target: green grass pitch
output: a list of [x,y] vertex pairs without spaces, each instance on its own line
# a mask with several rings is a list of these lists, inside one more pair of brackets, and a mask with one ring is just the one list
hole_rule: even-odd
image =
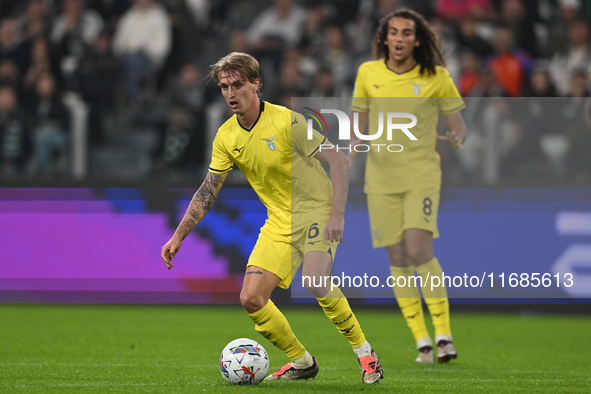
[[264,382],[257,386],[231,387],[222,379],[217,365],[220,352],[227,342],[241,336],[259,340],[270,354],[270,370],[277,369],[287,362],[286,356],[257,334],[245,311],[232,306],[18,305],[0,305],[0,392],[9,393],[129,392],[186,393],[255,393],[348,393],[352,392],[409,393],[591,393],[591,377],[589,363],[591,316],[525,316],[517,314],[452,314],[452,326],[459,357],[448,364],[427,366],[413,364],[416,353],[411,335],[399,313],[390,306],[384,306],[384,310],[357,308],[356,313],[369,341],[381,357],[386,377],[378,385],[363,386],[355,357],[348,343],[329,322],[319,307],[301,308],[284,308],[284,312],[300,340],[319,361],[320,373],[314,381]]

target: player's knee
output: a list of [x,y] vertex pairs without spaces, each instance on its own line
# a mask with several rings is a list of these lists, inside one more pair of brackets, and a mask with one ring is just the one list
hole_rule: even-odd
[[261,309],[266,305],[267,301],[264,297],[258,294],[249,293],[249,292],[242,291],[240,295],[240,302],[244,309],[249,313],[253,313]]
[[307,290],[310,294],[316,298],[324,298],[327,294],[329,290],[330,282],[329,280],[326,287],[323,282],[318,285],[315,284],[317,283],[305,283],[305,286]]
[[403,248],[388,248],[388,255],[390,263],[391,266],[398,267],[403,267],[408,265],[407,261],[407,257]]
[[408,257],[412,262],[415,266],[424,264],[433,258],[433,255],[430,249],[425,247],[412,245],[413,246],[407,246],[406,250]]

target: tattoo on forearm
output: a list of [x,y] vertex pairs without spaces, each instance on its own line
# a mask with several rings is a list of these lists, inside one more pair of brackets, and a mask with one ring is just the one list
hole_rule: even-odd
[[184,220],[179,226],[179,229],[183,239],[189,234],[196,225],[197,223],[196,221],[191,219],[186,219],[188,220]]
[[256,271],[248,271],[247,270],[246,275],[255,274],[259,275],[263,275],[263,272],[258,270]]
[[179,226],[179,231],[183,238],[183,240],[204,217],[211,208],[217,197],[217,195],[227,175],[228,174],[221,174],[208,173],[203,183],[194,195],[188,208],[186,216]]
[[208,173],[202,185],[197,192],[201,205],[201,209],[205,212],[209,210],[215,201],[218,193],[221,182],[221,175],[210,173]]

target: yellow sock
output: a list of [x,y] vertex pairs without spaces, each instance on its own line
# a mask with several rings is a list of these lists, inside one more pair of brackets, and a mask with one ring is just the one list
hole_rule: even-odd
[[[420,293],[418,289],[415,285],[414,280],[410,286],[408,277],[414,276],[414,267],[410,266],[406,267],[398,267],[390,266],[392,276],[396,284],[396,278],[401,276],[406,278],[406,286],[400,288],[397,284],[393,289],[399,306],[408,326],[411,330],[415,341],[422,339],[429,336],[424,319],[423,310]],[[404,280],[400,279],[397,283],[402,284]]]
[[317,299],[327,317],[334,323],[337,328],[349,341],[354,348],[358,348],[365,343],[365,337],[361,328],[347,300],[340,290],[339,288],[335,288],[326,295],[326,297]]
[[[431,289],[431,279],[428,282],[423,284],[422,290],[423,296],[430,312],[435,329],[435,336],[446,335],[451,336],[450,320],[449,313],[449,303],[445,286],[444,285]],[[422,266],[415,267],[418,275],[425,281],[428,275],[431,277],[435,276],[442,277],[442,270],[436,257],[431,260]]]
[[304,355],[306,351],[304,347],[295,336],[286,318],[274,304],[270,299],[267,304],[260,310],[248,315],[255,324],[255,330],[265,337],[275,346],[286,353],[290,360],[294,360]]

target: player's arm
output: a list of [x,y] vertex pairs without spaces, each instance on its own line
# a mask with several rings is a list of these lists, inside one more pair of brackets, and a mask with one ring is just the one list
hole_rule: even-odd
[[353,111],[350,118],[351,120],[351,127],[350,131],[351,141],[351,149],[348,156],[348,162],[349,166],[351,166],[355,157],[357,153],[353,148],[364,141],[355,135],[354,130],[355,124],[354,120],[355,118],[355,114],[357,114],[358,118],[359,131],[361,134],[365,134],[367,120],[368,118],[368,112],[359,112]]
[[341,151],[339,152],[330,142],[326,141],[325,147],[333,146],[329,149],[321,149],[314,157],[320,161],[329,165],[330,169],[331,177],[333,188],[333,200],[330,220],[324,230],[324,239],[326,240],[342,242],[344,229],[344,216],[349,184],[349,166],[347,156]]
[[444,117],[451,131],[447,131],[445,136],[436,135],[437,139],[459,149],[463,149],[463,144],[467,136],[467,129],[460,111],[454,113],[448,114],[444,114]]
[[171,239],[162,247],[161,256],[169,269],[173,268],[172,260],[180,248],[183,241],[188,235],[200,222],[205,216],[210,209],[217,198],[219,192],[228,174],[227,173],[219,174],[208,172],[207,176],[200,187],[194,195],[188,208],[182,220]]

